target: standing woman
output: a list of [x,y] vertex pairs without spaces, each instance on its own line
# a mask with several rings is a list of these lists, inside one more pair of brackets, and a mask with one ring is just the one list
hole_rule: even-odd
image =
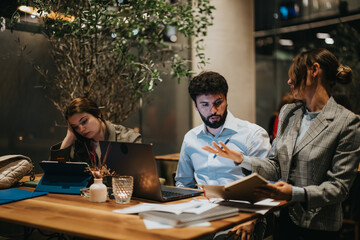
[[101,154],[100,150],[99,141],[133,142],[140,143],[141,141],[141,135],[132,129],[120,125],[116,125],[108,121],[104,120],[103,115],[101,111],[95,102],[87,98],[79,97],[70,102],[65,111],[65,118],[68,124],[67,134],[63,141],[51,147],[51,160],[66,161],[76,161],[87,162],[92,165],[91,160],[95,158],[100,159]]
[[[344,84],[352,82],[352,70],[348,67],[341,65],[333,54],[325,49],[314,49],[297,55],[290,66],[288,83],[294,98],[303,102],[285,105],[280,112],[277,136],[273,143],[268,159],[245,156],[226,147],[223,143],[219,142],[220,146],[213,141],[214,149],[209,146],[203,148],[211,152],[232,159],[235,163],[247,169],[258,173],[267,179],[273,181],[279,181],[255,191],[259,195],[279,200],[287,200],[295,203],[281,211],[279,221],[279,239],[338,239],[342,221],[342,211],[341,202],[345,200],[356,175],[360,157],[360,120],[355,114],[335,102],[331,94],[331,88],[337,83]],[[231,232],[242,235],[247,229],[237,227]]]

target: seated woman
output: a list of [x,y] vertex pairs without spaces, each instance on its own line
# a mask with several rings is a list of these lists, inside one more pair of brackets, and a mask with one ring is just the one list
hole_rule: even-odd
[[108,121],[104,120],[103,115],[101,111],[95,102],[87,98],[79,97],[70,102],[65,111],[65,118],[68,124],[67,134],[63,141],[51,147],[51,160],[64,161],[70,161],[87,162],[92,167],[94,162],[100,163],[95,159],[100,159],[101,153],[99,143],[99,141],[133,142],[140,143],[142,140],[141,135],[134,130],[120,125],[116,125]]
[[[360,120],[355,114],[336,102],[332,95],[331,89],[336,83],[345,84],[352,82],[352,72],[351,68],[341,65],[335,56],[326,49],[315,49],[299,54],[294,58],[289,70],[289,78],[288,83],[295,100],[301,100],[301,103],[286,104],[280,111],[279,118],[278,134],[273,143],[269,158],[258,158],[247,156],[230,149],[223,142],[213,143],[214,148],[207,146],[203,149],[220,156],[230,158],[239,166],[258,173],[269,180],[277,182],[256,190],[255,193],[261,196],[281,200],[292,201],[293,204],[281,210],[278,221],[279,229],[279,239],[338,239],[342,221],[342,208],[341,204],[347,197],[356,175],[360,157]],[[248,238],[255,224],[250,222],[249,224],[236,227],[230,233],[234,233],[242,239]]]

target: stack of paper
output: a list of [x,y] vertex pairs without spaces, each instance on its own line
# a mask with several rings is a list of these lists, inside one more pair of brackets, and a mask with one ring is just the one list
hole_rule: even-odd
[[239,211],[244,212],[255,212],[261,214],[266,214],[270,209],[279,204],[279,202],[275,202],[271,199],[266,199],[253,204],[249,202],[236,200],[226,201],[220,198],[213,198],[211,199],[196,199],[189,202],[174,204],[160,204],[144,203],[123,209],[113,210],[117,213],[128,214],[139,214],[143,219],[145,224],[148,229],[190,226],[194,226],[200,223],[202,227],[206,223],[209,225],[208,221],[216,220],[237,215]]
[[238,210],[235,208],[224,206],[219,205],[202,213],[183,212],[179,214],[175,214],[171,212],[157,211],[151,211],[143,212],[139,214],[141,218],[149,220],[158,222],[164,224],[170,225],[174,227],[181,227],[191,225],[197,223],[211,221],[225,218],[233,216],[238,215]]
[[213,203],[212,203],[207,200],[194,200],[185,203],[175,204],[153,204],[145,203],[141,204],[131,207],[113,211],[119,213],[139,213],[139,216],[145,220],[153,221],[174,227],[180,227],[192,225],[198,223],[216,220],[224,218],[238,215],[238,209],[233,207],[223,206]]

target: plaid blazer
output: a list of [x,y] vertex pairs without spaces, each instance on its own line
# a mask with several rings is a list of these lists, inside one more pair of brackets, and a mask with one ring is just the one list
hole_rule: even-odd
[[306,203],[295,202],[295,204],[289,207],[289,214],[294,223],[301,227],[318,230],[333,231],[339,230],[342,224],[342,211],[341,202],[348,196],[350,188],[356,175],[360,157],[360,119],[353,113],[340,105],[331,97],[311,125],[295,149],[295,144],[299,131],[305,108],[304,104],[288,104],[283,107],[279,116],[279,124],[277,136],[272,145],[269,159],[264,159],[251,157],[253,170],[269,180],[275,181],[280,179],[289,183],[289,174],[291,171],[291,184],[304,188],[306,192]]

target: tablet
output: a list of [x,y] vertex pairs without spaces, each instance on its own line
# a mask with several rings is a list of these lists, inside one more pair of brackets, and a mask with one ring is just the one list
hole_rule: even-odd
[[76,194],[80,194],[80,189],[86,187],[91,177],[91,174],[88,170],[88,164],[85,162],[68,162],[64,163],[55,161],[43,161],[39,163],[44,172],[44,174],[35,189],[35,191],[39,191],[55,193]]

